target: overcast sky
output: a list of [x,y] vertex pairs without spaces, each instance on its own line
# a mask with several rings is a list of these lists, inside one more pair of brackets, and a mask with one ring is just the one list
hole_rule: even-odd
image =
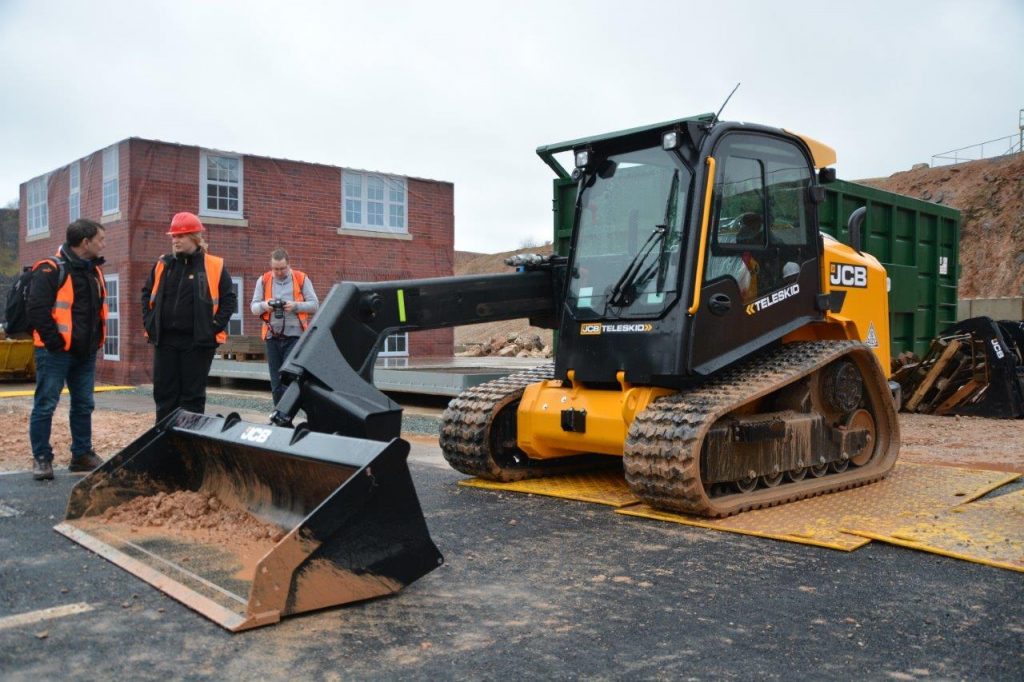
[[551,172],[533,152],[539,145],[716,110],[736,83],[743,82],[721,117],[779,126],[810,135],[836,148],[841,179],[889,175],[947,150],[1018,133],[1018,112],[1024,105],[1024,0],[807,2],[764,1],[666,2],[645,1],[389,2],[200,2],[0,0],[0,206],[17,199],[19,184],[126,137],[136,136],[224,150],[446,180],[455,184],[456,249],[495,252],[551,238]]

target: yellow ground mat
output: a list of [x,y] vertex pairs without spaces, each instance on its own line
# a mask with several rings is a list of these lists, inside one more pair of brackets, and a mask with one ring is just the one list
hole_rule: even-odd
[[[922,516],[937,516],[955,506],[977,498],[1021,476],[1013,473],[904,463],[897,463],[893,472],[883,481],[865,486],[716,520],[658,511],[643,505],[617,510],[619,513],[848,551],[864,546],[869,540],[861,531],[884,533],[895,530]],[[850,533],[855,528],[859,534]]]
[[1024,489],[955,507],[940,514],[919,517],[916,521],[886,533],[850,529],[849,531],[871,539],[991,566],[1024,572]]
[[557,476],[513,482],[497,482],[474,478],[459,481],[459,485],[484,489],[543,495],[606,505],[618,508],[638,503],[638,499],[630,491],[624,479],[622,471],[608,471]]
[[933,518],[977,498],[1021,476],[1013,473],[906,463],[897,463],[893,473],[883,481],[866,486],[717,520],[659,511],[638,503],[626,484],[621,472],[613,471],[559,476],[508,483],[471,479],[460,481],[460,485],[493,490],[543,495],[613,506],[618,513],[823,547],[851,551],[870,542],[870,533],[890,536],[895,532],[924,518]]
[[[0,391],[0,398],[19,397],[34,396],[34,390],[16,390],[14,391]],[[109,386],[105,385],[101,386],[97,385],[94,389],[95,393],[112,391],[129,390],[136,388],[133,386]],[[62,392],[63,396],[70,393],[66,387]]]

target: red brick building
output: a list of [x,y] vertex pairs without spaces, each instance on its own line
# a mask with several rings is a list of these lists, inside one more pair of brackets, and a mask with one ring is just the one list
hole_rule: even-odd
[[[454,242],[453,187],[452,183],[220,151],[131,137],[20,185],[20,256],[24,265],[54,253],[63,241],[67,224],[79,216],[96,220],[106,227],[105,271],[111,312],[108,341],[96,368],[99,382],[139,384],[151,382],[151,351],[142,334],[140,290],[157,258],[170,250],[169,223],[174,213],[188,210],[199,215],[205,225],[211,253],[222,257],[239,291],[239,308],[229,327],[232,335],[259,336],[259,320],[248,311],[257,278],[269,269],[269,254],[275,247],[287,248],[293,266],[308,273],[322,301],[337,280],[372,281],[452,275]],[[388,337],[383,355],[419,357],[451,355],[454,334],[448,329]]]

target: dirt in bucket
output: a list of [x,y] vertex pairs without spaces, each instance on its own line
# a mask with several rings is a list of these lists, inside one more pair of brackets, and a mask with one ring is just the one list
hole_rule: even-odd
[[279,526],[262,521],[247,510],[229,504],[210,492],[180,490],[139,496],[121,504],[109,507],[99,514],[76,519],[74,525],[115,547],[124,548],[127,544],[139,546],[184,569],[211,578],[214,574],[246,582],[252,581],[258,563],[285,535],[286,531]]

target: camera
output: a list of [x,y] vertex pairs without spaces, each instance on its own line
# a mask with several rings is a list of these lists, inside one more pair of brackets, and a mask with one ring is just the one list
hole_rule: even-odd
[[267,301],[268,306],[274,311],[273,317],[281,320],[284,316],[284,307],[286,303],[283,299],[276,298],[278,299],[271,299]]

